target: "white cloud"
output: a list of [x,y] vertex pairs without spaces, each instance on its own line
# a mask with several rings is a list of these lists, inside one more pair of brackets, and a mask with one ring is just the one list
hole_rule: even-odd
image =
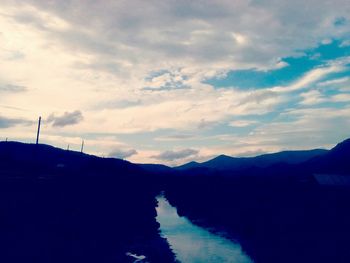
[[305,105],[313,105],[321,103],[327,101],[327,100],[323,94],[320,91],[316,90],[312,90],[305,92],[300,94],[300,95],[303,99],[300,103],[300,104]]
[[256,121],[248,120],[236,120],[238,121],[233,121],[229,123],[230,126],[235,127],[246,127],[252,125],[256,123]]
[[342,94],[337,94],[331,97],[331,101],[338,102],[350,102],[350,94],[348,93],[340,93]]
[[301,78],[297,80],[297,81],[290,85],[285,87],[278,87],[272,88],[272,91],[279,92],[290,92],[306,88],[330,74],[345,71],[346,67],[343,65],[341,65],[345,63],[337,63],[339,61],[336,61],[336,63],[332,64],[330,66],[319,68],[314,69],[308,72]]
[[323,87],[332,86],[333,86],[341,84],[347,83],[350,79],[349,77],[345,77],[341,78],[333,79],[321,82],[316,85]]

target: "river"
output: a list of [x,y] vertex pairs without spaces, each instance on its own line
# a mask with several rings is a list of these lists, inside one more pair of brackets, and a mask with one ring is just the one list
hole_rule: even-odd
[[174,252],[177,260],[183,263],[251,263],[253,262],[242,250],[240,245],[222,236],[209,232],[209,231],[190,222],[187,218],[178,216],[176,208],[170,205],[168,201],[162,196],[158,196],[157,220],[160,224],[160,228],[162,236],[167,239],[170,246]]

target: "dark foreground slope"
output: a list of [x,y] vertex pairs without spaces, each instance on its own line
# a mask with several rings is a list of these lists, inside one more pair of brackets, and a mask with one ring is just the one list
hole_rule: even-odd
[[[257,263],[328,262],[341,263],[350,262],[350,183],[350,140],[346,140],[321,156],[317,156],[303,163],[295,164],[277,164],[264,168],[244,169],[233,173],[210,170],[200,174],[200,170],[191,169],[183,172],[180,177],[174,177],[168,180],[165,193],[170,203],[178,208],[178,213],[188,217],[197,224],[226,233],[228,237],[239,241],[244,249]],[[195,176],[190,171],[198,172]]]
[[337,263],[350,262],[350,154],[350,140],[346,140],[329,151],[318,151],[298,153],[287,153],[265,156],[262,161],[232,169],[221,169],[206,167],[193,167],[179,170],[160,165],[136,165],[117,159],[96,157],[43,145],[24,144],[12,142],[0,143],[0,232],[1,262],[34,262],[38,263],[57,262],[137,262],[128,253],[146,256],[146,262],[174,262],[174,257],[166,241],[160,237],[158,224],[155,219],[156,196],[162,189],[170,203],[178,208],[179,213],[186,216],[199,225],[223,232],[230,238],[238,240],[249,255],[257,263],[333,262]]
[[35,263],[66,262],[135,262],[134,258],[125,254],[129,252],[138,255],[145,255],[148,262],[173,262],[174,258],[166,241],[159,236],[159,226],[155,219],[156,213],[155,208],[157,191],[142,170],[137,166],[121,160],[113,159],[105,159],[87,155],[76,152],[66,151],[45,145],[36,145],[11,142],[2,142],[0,146],[0,243],[1,249],[0,262],[31,262]]

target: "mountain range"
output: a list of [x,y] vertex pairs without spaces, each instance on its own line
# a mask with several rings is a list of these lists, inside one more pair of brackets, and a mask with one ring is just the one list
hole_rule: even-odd
[[327,150],[323,149],[313,149],[315,150],[293,151],[285,151],[274,153],[261,155],[254,157],[232,157],[225,155],[221,155],[214,158],[210,160],[200,163],[196,162],[192,162],[179,166],[175,167],[175,169],[182,170],[186,169],[199,168],[208,168],[222,170],[237,170],[252,167],[266,168],[267,167],[279,163],[296,164],[304,162],[316,156],[322,155],[328,152]]
[[[226,172],[255,171],[274,171],[283,169],[312,172],[343,173],[350,173],[350,139],[346,139],[329,150],[323,149],[319,149],[292,151],[285,151],[274,153],[261,155],[254,157],[232,157],[225,155],[220,155],[210,160],[203,162],[191,162],[173,168],[165,165],[157,164],[134,164],[120,159],[112,158],[103,158],[78,152],[65,150],[42,144],[37,145],[33,144],[27,144],[16,142],[0,142],[0,169],[9,169],[14,170],[25,167],[30,167],[37,166],[42,169],[65,170],[73,172],[77,170],[89,173],[96,172],[100,173],[117,174],[124,173],[131,174],[147,172],[162,174],[190,172],[199,173],[203,172],[207,173]],[[18,163],[22,163],[19,168]]]

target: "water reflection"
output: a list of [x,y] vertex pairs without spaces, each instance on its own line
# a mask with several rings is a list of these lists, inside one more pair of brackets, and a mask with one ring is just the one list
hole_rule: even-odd
[[172,249],[176,255],[177,260],[184,263],[196,263],[209,262],[222,263],[226,262],[235,263],[251,263],[252,261],[242,250],[239,244],[233,242],[223,237],[214,234],[198,226],[192,224],[187,218],[178,216],[176,208],[172,207],[169,203],[162,195],[157,198],[158,202],[157,213],[157,220],[160,224],[161,233],[168,241]]

